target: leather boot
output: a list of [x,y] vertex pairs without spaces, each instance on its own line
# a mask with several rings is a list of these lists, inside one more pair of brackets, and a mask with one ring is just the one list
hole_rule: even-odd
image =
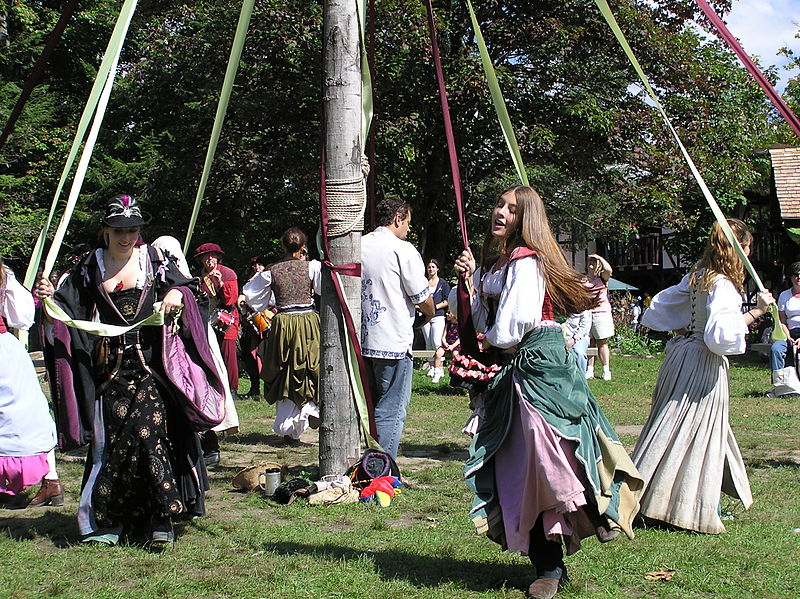
[[538,578],[528,588],[527,596],[531,599],[552,599],[556,594],[559,588],[559,578]]
[[64,491],[59,479],[43,479],[42,484],[38,492],[27,504],[28,507],[37,507],[50,505],[56,507],[64,506]]

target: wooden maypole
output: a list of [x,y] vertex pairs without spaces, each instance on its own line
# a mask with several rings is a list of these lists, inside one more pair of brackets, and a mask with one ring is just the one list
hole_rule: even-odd
[[[362,125],[360,37],[356,0],[326,0],[324,6],[323,43],[323,78],[322,93],[325,125],[326,176],[330,211],[329,260],[334,265],[360,263],[361,234],[364,216],[357,218],[362,207],[357,195],[349,191],[363,186],[361,129]],[[360,455],[359,435],[352,388],[345,364],[344,327],[341,308],[329,276],[323,276],[321,308],[321,336],[320,383],[321,417],[319,458],[321,475],[343,473]],[[344,293],[355,323],[356,330],[360,330],[360,277],[342,276]]]

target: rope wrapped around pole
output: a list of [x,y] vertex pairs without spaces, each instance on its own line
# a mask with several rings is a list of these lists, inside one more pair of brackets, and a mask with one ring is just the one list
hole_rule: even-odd
[[325,183],[327,199],[328,223],[328,236],[335,237],[345,235],[355,230],[360,231],[364,229],[364,216],[367,203],[366,182],[369,172],[369,165],[367,157],[362,157],[362,177],[347,179],[326,179]]

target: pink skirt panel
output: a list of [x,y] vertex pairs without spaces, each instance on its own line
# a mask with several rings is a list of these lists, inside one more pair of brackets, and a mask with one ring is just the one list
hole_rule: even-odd
[[580,539],[594,535],[594,529],[581,507],[587,504],[584,491],[589,488],[583,469],[575,458],[573,443],[559,436],[535,408],[522,398],[517,386],[511,427],[507,437],[495,456],[495,473],[497,490],[502,511],[508,551],[529,555],[529,533],[542,513],[544,530],[548,539],[556,541],[564,537],[568,555],[580,549]]
[[0,456],[0,493],[14,495],[18,494],[31,485],[39,484],[48,472],[47,453],[42,453],[32,456]]

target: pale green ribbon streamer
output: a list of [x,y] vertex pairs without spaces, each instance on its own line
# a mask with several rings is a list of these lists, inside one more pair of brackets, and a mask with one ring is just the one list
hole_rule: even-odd
[[77,319],[73,319],[59,306],[55,303],[51,297],[47,297],[42,301],[49,316],[54,319],[62,322],[68,326],[84,331],[89,334],[107,337],[120,336],[135,328],[142,326],[162,326],[164,323],[164,314],[161,308],[161,302],[156,302],[153,307],[154,311],[152,315],[143,320],[128,326],[105,324],[101,322],[96,322]]
[[[681,151],[707,202],[726,237],[743,263],[759,291],[764,293],[765,287],[732,231],[724,215],[670,121],[658,97],[635,56],[617,22],[606,0],[594,0],[609,25],[641,80],[646,90],[658,109]],[[779,319],[776,305],[772,304],[769,310],[774,322],[772,340],[786,340],[787,338]]]
[[78,164],[63,215],[54,236],[52,244],[45,260],[42,277],[47,278],[51,272],[58,255],[64,237],[70,223],[71,217],[77,202],[104,116],[113,85],[118,55],[113,62],[100,98],[91,128],[87,137],[80,160]]
[[188,229],[183,248],[184,254],[189,255],[189,249],[194,229],[203,199],[220,135],[224,122],[234,81],[236,76],[255,0],[244,0],[242,6],[236,31],[219,99],[214,122],[203,169]]
[[362,112],[362,155],[365,151],[370,127],[373,115],[373,108],[372,81],[367,52],[366,37],[366,24],[367,0],[357,0],[357,10],[359,22],[359,31],[361,43]]
[[466,0],[481,57],[482,66],[486,76],[491,96],[501,128],[519,178],[523,185],[529,185],[527,174],[513,128],[492,62],[470,0]]
[[[343,337],[345,341],[345,358],[348,375],[350,379],[356,406],[359,424],[361,430],[368,448],[375,449],[383,451],[383,449],[374,438],[370,435],[369,416],[365,395],[360,376],[358,374],[358,362],[355,347],[352,343],[349,336],[345,330]],[[339,280],[340,287],[342,284],[341,275],[338,273],[334,273]]]
[[109,41],[95,80],[77,128],[75,136],[50,207],[48,216],[35,244],[24,279],[25,288],[32,288],[42,256],[47,234],[52,223],[56,208],[62,191],[84,138],[91,119],[96,110],[101,93],[108,79],[108,75],[112,70],[112,65],[117,60],[126,36],[126,32],[137,4],[137,0],[127,0],[122,8]]

